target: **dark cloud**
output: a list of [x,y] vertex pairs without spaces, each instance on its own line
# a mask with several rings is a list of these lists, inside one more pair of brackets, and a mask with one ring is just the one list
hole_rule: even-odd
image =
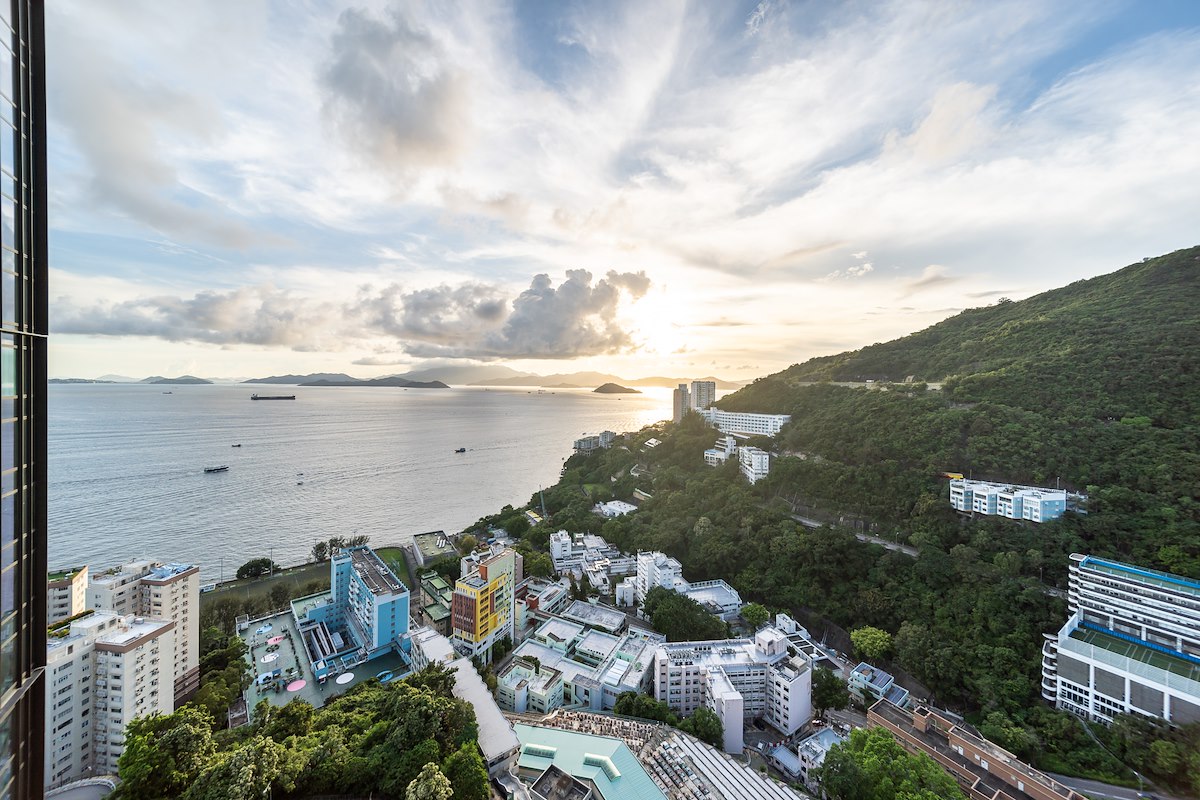
[[512,301],[512,309],[501,327],[468,346],[442,346],[428,342],[407,345],[406,351],[421,357],[490,358],[567,358],[616,352],[629,349],[633,344],[631,337],[615,319],[621,297],[625,293],[635,299],[643,296],[651,284],[645,273],[619,273],[612,271],[593,285],[591,273],[585,270],[568,270],[566,279],[555,289],[548,275],[540,274],[534,277],[529,288]]
[[378,19],[361,10],[351,9],[341,13],[332,41],[332,57],[319,78],[325,92],[324,113],[349,146],[379,165],[404,171],[423,164],[452,162],[465,146],[470,124],[466,73],[451,64],[442,45],[428,32],[405,19],[398,10],[385,20]]
[[[568,358],[618,352],[633,347],[632,337],[615,318],[622,297],[640,298],[651,285],[644,273],[609,273],[595,283],[587,270],[571,270],[557,288],[545,274],[535,276],[529,288],[510,301],[499,288],[478,283],[405,291],[400,286],[363,287],[350,303],[316,302],[270,286],[249,287],[223,292],[202,292],[191,298],[160,296],[80,307],[63,298],[55,302],[52,326],[55,333],[159,338],[174,342],[189,341],[227,346],[240,344],[289,348],[299,351],[342,350],[353,341],[392,336],[401,350],[414,356],[488,360],[504,358]],[[361,358],[353,363],[376,365],[399,363],[390,356]]]

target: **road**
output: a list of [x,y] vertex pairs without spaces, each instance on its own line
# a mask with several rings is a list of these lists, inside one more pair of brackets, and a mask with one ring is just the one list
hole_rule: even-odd
[[[916,558],[918,554],[917,549],[915,548],[863,533],[856,532],[855,537],[860,541],[879,545],[891,551],[903,553],[911,557]],[[813,519],[794,514],[790,517],[807,528],[821,528],[823,524]]]
[[[1059,775],[1051,773],[1047,773],[1056,780],[1069,787],[1099,800],[1137,800],[1139,794],[1138,790],[1129,788],[1111,785],[1096,781]],[[1156,795],[1165,798],[1165,795]]]

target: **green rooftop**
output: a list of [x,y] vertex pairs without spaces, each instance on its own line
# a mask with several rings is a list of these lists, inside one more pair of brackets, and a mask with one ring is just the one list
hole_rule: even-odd
[[580,780],[592,783],[603,800],[667,800],[665,796],[639,762],[627,745],[619,739],[576,732],[515,723],[514,729],[521,744],[517,767],[526,775],[539,775],[552,764]]
[[1115,653],[1122,656],[1200,683],[1200,665],[1178,657],[1141,645],[1111,636],[1098,631],[1078,627],[1070,633],[1070,637],[1083,642]]
[[85,568],[81,566],[82,567],[69,568],[48,573],[48,582],[52,582],[67,579],[72,577],[83,569]]

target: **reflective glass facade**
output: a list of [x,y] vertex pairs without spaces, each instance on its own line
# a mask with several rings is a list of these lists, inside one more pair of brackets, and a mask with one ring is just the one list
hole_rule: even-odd
[[46,333],[47,263],[44,50],[43,9],[41,0],[0,0],[0,281],[0,799],[40,797],[42,792],[46,589]]

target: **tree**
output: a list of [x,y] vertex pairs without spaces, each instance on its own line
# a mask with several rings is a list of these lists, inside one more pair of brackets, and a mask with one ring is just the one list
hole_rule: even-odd
[[151,798],[176,797],[189,787],[214,758],[216,747],[212,739],[212,718],[199,708],[186,706],[169,715],[155,714],[130,720],[125,732],[125,748],[118,760],[118,770],[121,781],[120,796],[131,798]]
[[742,607],[741,612],[741,616],[752,630],[756,630],[764,624],[770,618],[770,614],[766,607],[758,603],[749,603]]
[[701,705],[693,714],[682,721],[679,725],[680,730],[690,734],[715,747],[721,748],[723,743],[723,728],[720,719],[714,711],[708,707]]
[[449,800],[453,795],[453,788],[449,779],[441,772],[436,763],[427,763],[416,778],[408,785],[405,795],[406,800]]
[[618,697],[612,713],[619,715],[636,717],[658,721],[674,726],[679,722],[678,718],[666,703],[636,692],[622,692]]
[[818,718],[823,718],[827,710],[840,710],[846,708],[849,703],[849,694],[847,683],[831,670],[818,668],[813,672],[812,683],[812,703],[817,712]]
[[317,562],[326,561],[329,557],[329,549],[327,541],[318,541],[313,545],[311,553],[313,561]]
[[531,551],[524,556],[524,573],[529,576],[542,577],[551,577],[554,573],[553,563],[549,555]]
[[835,745],[831,748],[817,774],[822,790],[835,800],[965,800],[965,796],[953,778],[926,754],[909,755],[884,728],[854,729],[847,741]]
[[285,582],[277,582],[270,590],[269,594],[271,602],[273,608],[282,608],[286,606],[291,598],[291,592]]
[[270,574],[273,569],[278,567],[268,558],[255,558],[245,563],[237,569],[236,575],[237,579],[256,578]]
[[442,771],[449,780],[453,789],[453,800],[487,800],[490,796],[487,771],[477,747],[474,743],[464,743],[460,748],[449,756],[442,764]]
[[695,600],[662,587],[655,587],[647,593],[644,605],[644,610],[656,630],[665,635],[670,642],[711,640],[725,638],[726,627],[724,622],[711,614]]
[[850,634],[851,641],[858,656],[868,661],[875,661],[882,658],[892,649],[892,638],[886,631],[870,626],[865,626],[854,630]]
[[458,539],[457,545],[459,552],[465,555],[470,553],[479,546],[479,541],[473,534],[465,534]]

